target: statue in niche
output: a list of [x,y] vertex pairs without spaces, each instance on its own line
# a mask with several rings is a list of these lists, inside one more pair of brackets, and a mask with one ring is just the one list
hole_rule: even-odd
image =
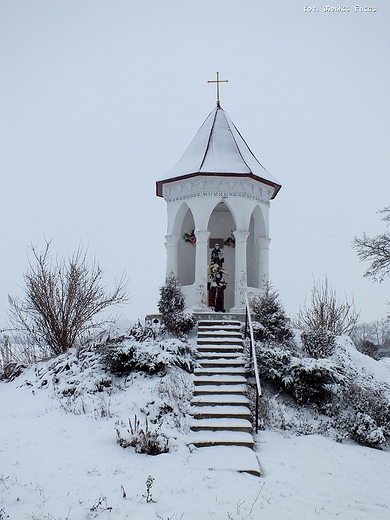
[[213,264],[217,264],[222,268],[224,262],[223,253],[218,243],[216,243],[211,253],[211,263]]
[[223,276],[222,272],[218,272],[215,276],[215,312],[225,312],[224,303],[224,292],[226,288],[227,284]]

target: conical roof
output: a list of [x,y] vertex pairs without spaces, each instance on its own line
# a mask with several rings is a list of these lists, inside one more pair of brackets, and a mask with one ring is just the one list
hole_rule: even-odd
[[163,184],[175,181],[181,178],[186,178],[199,175],[206,176],[214,176],[219,175],[251,177],[272,187],[274,191],[271,198],[275,197],[281,187],[280,183],[262,166],[251,151],[238,130],[223,109],[219,105],[210,113],[185,152],[177,164],[162,178],[156,184],[156,191],[158,196],[162,196]]

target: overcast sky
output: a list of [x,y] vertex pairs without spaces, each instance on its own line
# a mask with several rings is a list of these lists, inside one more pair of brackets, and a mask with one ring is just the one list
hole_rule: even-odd
[[310,294],[313,279],[327,278],[341,297],[353,295],[363,321],[377,320],[389,313],[390,279],[377,285],[362,277],[365,268],[350,245],[354,236],[365,232],[371,236],[387,229],[375,211],[389,205],[390,98],[389,94],[390,4],[387,0],[368,0],[364,5],[377,6],[376,12],[355,12],[355,3],[345,1],[351,12],[325,12],[321,3],[317,12],[305,13],[303,0],[0,0],[0,148],[1,187],[0,326],[6,319],[8,294],[20,296],[30,243],[43,248],[46,239],[52,239],[52,251],[67,255],[83,244],[101,264],[109,287],[127,271],[132,302],[120,311],[130,320],[155,311],[158,292],[165,275],[166,202],[155,196],[155,181],[174,166],[215,104],[215,87],[207,84],[217,72],[230,83],[221,85],[221,105],[239,129],[255,156],[283,186],[270,208],[270,275],[290,316]]

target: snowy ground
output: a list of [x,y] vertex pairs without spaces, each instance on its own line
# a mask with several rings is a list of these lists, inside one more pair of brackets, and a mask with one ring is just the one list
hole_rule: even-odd
[[[93,392],[96,383],[106,376],[94,367],[84,370],[81,381],[72,364],[55,384],[44,363],[37,369],[31,368],[11,383],[0,382],[0,519],[23,520],[143,519],[186,520],[213,519],[275,519],[279,520],[306,519],[381,520],[390,518],[389,476],[390,472],[390,453],[363,447],[353,443],[337,443],[331,439],[316,435],[299,437],[275,431],[259,432],[255,439],[262,477],[209,468],[218,466],[215,456],[225,461],[229,456],[224,448],[204,457],[198,457],[185,446],[185,423],[172,440],[170,453],[154,456],[137,455],[132,448],[123,449],[116,442],[116,427],[125,428],[125,423],[143,408],[153,410],[153,402],[159,399],[157,389],[162,381],[157,377],[137,376],[113,391]],[[388,366],[369,360],[367,369],[389,377]],[[82,397],[63,396],[63,390],[73,385],[83,385]],[[155,479],[150,490],[152,501],[147,501],[146,479],[150,476]]]

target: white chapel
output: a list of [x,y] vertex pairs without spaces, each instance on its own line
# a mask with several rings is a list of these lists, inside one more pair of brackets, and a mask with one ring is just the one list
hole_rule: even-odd
[[[269,217],[270,201],[276,197],[281,185],[258,161],[235,126],[221,106],[219,99],[219,79],[217,74],[217,105],[208,116],[178,163],[156,183],[156,195],[166,200],[168,217],[166,241],[167,256],[166,275],[172,273],[180,280],[186,299],[186,307],[196,312],[209,312],[214,310],[213,280],[215,271],[221,270],[224,281],[224,312],[240,314],[245,312],[245,291],[251,296],[261,293],[269,278]],[[220,258],[219,265],[215,264],[215,250],[218,250]]]

